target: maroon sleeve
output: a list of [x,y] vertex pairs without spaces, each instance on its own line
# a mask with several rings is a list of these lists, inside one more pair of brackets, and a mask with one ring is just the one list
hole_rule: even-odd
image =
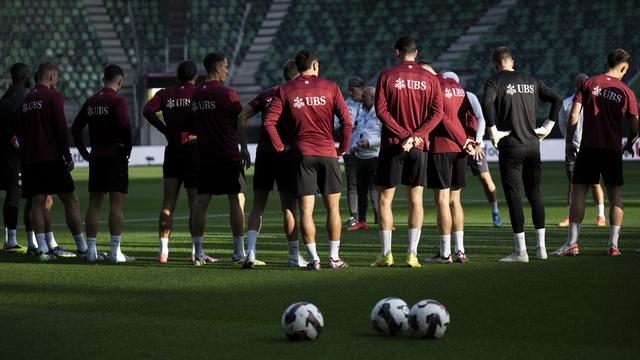
[[81,108],[74,121],[71,128],[71,133],[75,143],[76,147],[82,156],[86,161],[89,157],[89,153],[84,142],[83,134],[83,130],[86,126],[88,124],[88,120],[86,114],[86,102]]
[[384,125],[387,128],[400,139],[405,139],[411,136],[411,132],[402,127],[393,117],[389,112],[387,106],[386,92],[382,85],[386,79],[385,74],[381,74],[376,87],[375,100],[375,107],[377,116]]
[[583,82],[579,89],[576,92],[573,101],[575,103],[577,102],[582,104],[583,102],[583,92],[587,81],[583,81]]
[[122,97],[118,97],[116,105],[116,121],[117,125],[120,130],[124,144],[127,156],[130,153],[132,145],[131,137],[131,126],[130,121],[128,115],[128,106],[126,100]]
[[260,106],[261,102],[262,94],[258,94],[255,98],[248,103],[248,104],[253,110],[257,112],[261,112],[262,111],[262,107]]
[[464,125],[466,135],[468,139],[475,141],[477,128],[477,118],[474,112],[470,102],[465,91],[465,97],[463,101],[461,109],[464,113],[465,122]]
[[285,96],[282,85],[278,90],[278,91],[273,98],[272,102],[266,113],[264,117],[264,121],[263,125],[265,130],[269,135],[274,149],[279,152],[284,150],[285,146],[282,142],[280,137],[276,128],[276,124],[279,119],[284,107],[284,100]]
[[416,130],[413,135],[416,137],[419,137],[423,139],[428,139],[429,133],[439,124],[442,119],[443,115],[443,106],[442,93],[441,88],[439,82],[436,80],[432,82],[433,86],[432,97],[431,97],[427,112],[427,115],[423,122]]
[[235,120],[242,111],[242,105],[240,101],[240,99],[238,95],[234,90],[230,89],[229,94],[229,99],[231,106],[231,114],[232,118],[234,121],[232,121],[234,129],[237,129],[237,120],[236,122]]
[[352,120],[350,116],[348,108],[341,92],[336,84],[334,87],[334,114],[337,114],[340,124],[340,132],[341,137],[340,141],[339,154],[345,153],[349,148],[349,144],[351,136],[352,130]]
[[64,111],[64,103],[62,94],[55,92],[52,99],[52,111],[54,132],[57,143],[57,147],[59,152],[64,158],[68,162],[72,160],[67,135],[67,129]]
[[638,106],[637,102],[636,97],[633,91],[629,89],[627,89],[628,95],[628,99],[629,103],[627,107],[626,114],[627,116],[632,117],[637,117],[638,115]]
[[161,110],[162,101],[162,97],[164,93],[164,88],[155,94],[147,103],[144,107],[143,111],[143,115],[150,123],[154,127],[163,134],[166,135],[166,124],[158,118],[159,117],[155,114]]

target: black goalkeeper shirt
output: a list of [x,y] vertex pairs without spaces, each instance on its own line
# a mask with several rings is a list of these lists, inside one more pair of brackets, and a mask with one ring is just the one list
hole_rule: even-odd
[[525,146],[539,146],[539,140],[535,133],[536,123],[536,110],[538,99],[551,104],[551,108],[548,117],[551,121],[557,121],[558,112],[562,105],[562,99],[555,91],[533,76],[517,71],[501,71],[489,79],[485,84],[482,108],[489,129],[494,125],[501,131],[511,131],[511,134],[500,141],[500,147]]

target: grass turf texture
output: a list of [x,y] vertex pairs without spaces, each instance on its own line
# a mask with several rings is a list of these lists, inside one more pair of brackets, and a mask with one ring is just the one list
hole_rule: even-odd
[[[161,169],[157,167],[130,168],[131,188],[126,202],[123,252],[138,257],[134,265],[87,264],[79,260],[60,259],[45,265],[23,256],[0,255],[0,358],[184,358],[207,355],[216,358],[396,358],[414,356],[460,358],[634,358],[640,349],[639,255],[633,252],[640,247],[640,194],[636,185],[640,179],[640,166],[635,163],[625,163],[625,222],[620,243],[623,256],[616,258],[605,257],[609,228],[595,228],[595,209],[589,200],[581,240],[583,254],[576,258],[551,258],[545,262],[533,260],[535,239],[527,208],[527,241],[532,262],[525,264],[504,264],[496,261],[513,251],[513,238],[495,164],[491,165],[497,185],[504,225],[500,230],[491,226],[489,209],[476,178],[469,175],[464,193],[466,249],[471,261],[467,264],[431,265],[415,270],[400,266],[389,269],[369,269],[379,249],[377,230],[343,232],[341,254],[352,266],[344,270],[300,271],[286,268],[286,243],[282,236],[277,195],[272,193],[258,245],[258,258],[267,262],[268,267],[245,271],[230,262],[232,245],[225,197],[215,197],[208,213],[205,250],[222,260],[219,264],[195,268],[187,263],[191,249],[184,192],[177,209],[169,265],[157,265],[157,216],[161,203]],[[451,324],[443,340],[386,339],[375,335],[368,316],[374,304],[385,296],[398,296],[411,305],[423,298],[434,298],[446,305],[451,315]],[[565,214],[566,183],[563,163],[544,163],[542,191],[545,200],[548,250],[553,250],[566,239],[566,230],[554,226]],[[308,344],[289,343],[280,329],[280,315],[289,304],[303,300],[316,304],[326,318],[323,333],[316,342]],[[421,259],[437,252],[438,241],[431,191],[425,192],[425,219],[419,253]],[[405,191],[399,189],[394,206],[396,226],[394,249],[397,265],[402,265],[407,244]],[[76,248],[63,223],[61,204],[57,201],[53,209],[57,241],[68,249]],[[316,218],[319,252],[325,265],[328,251],[322,206],[318,200]],[[87,169],[73,171],[84,217],[87,201]],[[108,250],[108,227],[102,221],[98,241],[99,249]],[[24,232],[19,230],[19,242],[25,244]],[[344,220],[346,207],[344,195],[341,203]],[[250,211],[251,192],[246,205]],[[250,188],[252,170],[247,177]]]

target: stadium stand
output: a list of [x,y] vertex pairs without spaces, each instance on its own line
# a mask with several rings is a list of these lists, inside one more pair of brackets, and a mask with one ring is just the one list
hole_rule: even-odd
[[349,75],[358,74],[366,78],[372,78],[382,69],[393,64],[392,44],[399,34],[405,33],[418,38],[423,58],[433,60],[441,53],[474,22],[478,15],[483,13],[498,1],[494,0],[484,0],[469,2],[450,0],[424,2],[422,6],[416,6],[413,2],[405,0],[397,0],[374,2],[366,0],[341,1],[337,0],[325,0],[313,2],[298,1],[293,3],[285,20],[282,24],[272,48],[261,65],[259,83],[264,88],[280,81],[279,66],[304,46],[314,49],[320,57],[322,75],[341,84]]
[[[640,38],[633,31],[640,16],[640,8],[637,3],[623,0],[616,0],[605,2],[590,2],[588,7],[583,1],[577,0],[558,1],[550,0],[542,0],[534,2],[520,2],[512,8],[505,20],[492,34],[486,36],[453,66],[463,74],[471,76],[466,83],[466,89],[482,94],[484,82],[493,73],[489,58],[492,49],[502,45],[510,47],[513,51],[517,68],[536,75],[563,95],[572,91],[575,74],[582,72],[593,74],[605,71],[605,57],[608,52],[620,46],[630,51],[633,59],[637,59],[633,52],[640,46]],[[631,72],[624,80],[629,80],[634,76]],[[637,67],[632,65],[633,73]]]
[[[89,21],[82,3],[78,1],[44,0],[27,1],[23,0],[8,0],[0,3],[0,33],[4,34],[0,40],[0,66],[4,73],[14,62],[23,62],[35,67],[41,60],[48,59],[59,65],[62,79],[59,89],[69,101],[83,101],[85,97],[92,94],[102,84],[100,71],[107,60],[99,45],[92,25]],[[0,78],[0,89],[7,89],[11,79],[3,74]]]

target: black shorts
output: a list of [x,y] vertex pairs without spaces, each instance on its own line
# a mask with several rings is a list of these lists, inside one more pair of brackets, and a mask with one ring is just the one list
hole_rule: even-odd
[[0,151],[0,190],[13,191],[19,191],[22,183],[21,174],[21,166],[20,155],[16,150],[8,149],[4,149]]
[[96,157],[89,162],[89,181],[88,188],[89,192],[96,192],[105,193],[114,192],[127,193],[129,184],[128,175],[128,158]]
[[485,172],[489,172],[488,162],[487,161],[486,156],[481,160],[474,160],[473,157],[469,156],[468,159],[468,166],[471,170],[473,176],[477,176]]
[[572,182],[574,184],[598,184],[600,180],[601,174],[605,185],[622,186],[624,182],[623,175],[622,152],[583,146],[581,146],[576,159]]
[[375,185],[382,186],[388,188],[395,187],[401,184],[409,186],[424,186],[425,184],[427,169],[427,153],[423,151],[413,148],[408,152],[403,151],[399,145],[381,149],[379,154],[376,174]]
[[202,194],[219,195],[245,193],[246,188],[244,168],[241,161],[220,161],[222,162],[206,163],[200,164],[198,169],[197,184],[197,193]]
[[463,152],[435,153],[429,152],[428,156],[427,177],[427,187],[431,189],[443,189],[452,188],[457,189],[464,188],[466,184],[467,153]]
[[187,189],[194,189],[197,185],[197,148],[196,144],[189,144],[185,145],[170,145],[165,147],[163,167],[163,178],[175,178],[181,180]]
[[50,195],[68,193],[75,191],[74,183],[67,166],[64,161],[56,161],[44,162],[25,164],[23,170],[23,194],[29,197],[40,194],[45,194]]
[[254,166],[253,189],[268,192],[272,190],[275,182],[280,192],[289,192],[293,191],[294,181],[295,181],[294,162],[290,155],[264,151],[256,152],[256,157]]
[[323,195],[333,194],[341,192],[341,173],[337,158],[316,156],[301,156],[298,160],[298,164],[296,172],[296,178],[295,195],[298,197],[317,194],[318,190]]

